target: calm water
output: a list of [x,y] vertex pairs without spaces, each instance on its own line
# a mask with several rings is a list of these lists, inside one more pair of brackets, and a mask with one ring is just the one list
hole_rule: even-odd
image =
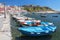
[[[25,16],[37,19],[43,21],[49,22],[53,22],[56,27],[57,25],[57,29],[55,33],[50,36],[46,36],[38,37],[38,39],[35,38],[34,40],[56,40],[60,40],[60,14],[53,13],[47,14],[49,13],[43,14],[39,13],[41,14],[33,13],[33,14],[29,14],[25,15]],[[43,15],[47,16],[45,17],[40,17]],[[32,39],[29,37],[31,40],[32,40],[34,39]],[[28,39],[28,37],[26,38]]]
[[[45,13],[47,14],[43,14],[39,13],[41,14],[35,13],[31,14],[23,15],[25,16],[37,19],[43,21],[49,22],[53,22],[56,27],[57,25],[57,29],[55,33],[50,36],[47,35],[47,36],[33,37],[29,37],[25,36],[21,37],[16,37],[16,40],[18,39],[25,40],[60,40],[60,14],[55,14],[57,13],[53,14],[49,14]],[[45,17],[40,17],[43,15],[47,16]]]

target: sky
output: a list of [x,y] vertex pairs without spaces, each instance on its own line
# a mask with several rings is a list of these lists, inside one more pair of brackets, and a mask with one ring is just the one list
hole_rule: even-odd
[[60,7],[59,3],[60,5],[60,0],[0,0],[0,3],[5,3],[7,5],[13,5],[11,6],[18,5],[18,6],[21,5],[19,6],[26,5],[31,5],[29,4],[35,5],[46,6],[58,11],[60,11]]

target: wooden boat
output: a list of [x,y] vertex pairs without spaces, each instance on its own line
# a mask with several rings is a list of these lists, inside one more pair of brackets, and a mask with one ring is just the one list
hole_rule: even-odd
[[59,17],[57,16],[52,16],[55,17]]
[[[21,27],[18,28],[18,30],[23,34],[29,36],[38,36],[45,35],[49,35],[55,32],[56,30],[56,26],[53,25],[53,23],[46,22],[42,22],[38,21],[38,23],[36,22],[30,21],[24,22],[25,26]],[[23,25],[23,24],[22,23],[22,25]]]

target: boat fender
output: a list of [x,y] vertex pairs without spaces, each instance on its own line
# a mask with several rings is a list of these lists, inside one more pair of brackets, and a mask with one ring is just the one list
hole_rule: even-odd
[[39,34],[41,33],[36,33]]
[[45,33],[49,33],[48,29],[46,32],[45,30]]
[[32,31],[31,34],[34,34]]

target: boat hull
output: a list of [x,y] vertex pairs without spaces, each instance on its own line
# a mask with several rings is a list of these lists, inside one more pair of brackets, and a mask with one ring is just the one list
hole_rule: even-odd
[[[45,35],[49,35],[53,34],[56,30],[56,27],[52,28],[49,26],[49,28],[45,27],[29,27],[25,28],[27,27],[21,27],[17,29],[23,34],[29,36],[40,36]],[[42,30],[41,31],[41,29],[42,29]]]
[[30,36],[40,36],[47,35],[51,35],[53,32],[46,33],[42,32],[43,33],[37,34],[38,33],[31,34],[31,32],[24,31],[20,31],[23,35]]

